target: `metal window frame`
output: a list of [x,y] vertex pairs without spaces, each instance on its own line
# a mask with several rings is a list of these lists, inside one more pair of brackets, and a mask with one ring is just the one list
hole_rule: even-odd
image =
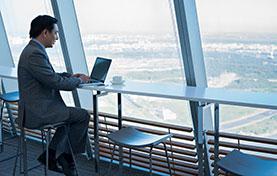
[[[1,9],[0,11],[0,40],[1,38],[0,47],[0,64],[1,66],[10,67],[14,68],[15,66],[9,42],[7,35],[7,32],[5,28],[4,22],[2,16]],[[6,79],[2,78],[2,85],[5,89],[7,91],[11,91],[18,90],[17,81],[9,79]]]
[[0,65],[2,66],[11,67],[15,67],[11,52],[10,46],[8,41],[7,34],[5,28],[4,23],[1,12],[0,10],[0,40],[1,38],[0,47]]
[[[70,73],[83,73],[88,75],[89,72],[88,69],[84,49],[79,28],[73,0],[51,0],[54,15],[58,20],[58,24],[60,40],[62,50],[67,71]],[[89,91],[81,90],[72,90],[75,106],[90,109],[92,108],[92,96]]]
[[[207,87],[207,81],[202,45],[200,32],[197,13],[195,0],[174,0],[174,8],[176,16],[177,25],[183,63],[187,86]],[[199,102],[193,102],[189,101],[194,131],[194,135],[196,136],[198,120],[198,115],[197,110],[200,105]],[[209,129],[213,129],[213,122],[212,118],[211,109],[209,108],[203,112],[205,117],[204,120],[204,131]],[[205,173],[211,174],[211,162],[209,158],[209,145],[205,142],[204,152],[205,156],[204,159]],[[196,151],[202,151],[198,146]],[[208,142],[208,139],[204,140]],[[199,155],[198,158],[202,158]],[[198,141],[195,142],[198,143]]]

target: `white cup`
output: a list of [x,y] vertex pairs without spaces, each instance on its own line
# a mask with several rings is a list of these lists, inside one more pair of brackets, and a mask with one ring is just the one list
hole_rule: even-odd
[[122,76],[113,76],[112,78],[112,82],[117,83],[123,82],[121,81],[123,80]]

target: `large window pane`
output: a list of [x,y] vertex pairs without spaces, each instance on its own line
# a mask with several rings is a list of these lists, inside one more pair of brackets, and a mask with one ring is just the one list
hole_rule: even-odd
[[[91,69],[97,56],[101,56],[113,59],[112,65],[107,79],[108,83],[112,76],[117,75],[122,75],[125,80],[145,82],[180,83],[184,83],[183,69],[179,51],[179,47],[176,34],[175,14],[173,13],[171,1],[165,0],[117,0],[113,1],[105,0],[84,0],[82,1],[74,0],[75,6],[86,55],[89,71]],[[124,103],[123,109],[124,115],[158,121],[164,121],[174,123],[184,124],[190,121],[187,110],[188,110],[187,104],[181,101],[167,100],[125,95],[123,103]],[[116,97],[110,95],[100,100],[100,110],[107,112],[116,113]]]
[[[204,56],[209,87],[216,87],[241,90],[245,91],[266,92],[277,93],[277,37],[276,33],[277,25],[277,13],[275,8],[277,5],[277,1],[271,0],[197,0],[197,7],[200,24],[201,34],[204,52]],[[259,135],[272,137],[276,137],[277,131],[272,126],[277,127],[277,111],[259,109],[223,106],[221,114],[222,120],[224,125],[222,126],[223,130],[240,132],[255,135]],[[226,128],[228,126],[233,128]],[[236,126],[233,124],[239,124]]]
[[[24,47],[26,46],[30,39],[29,37],[30,23],[36,16],[41,15],[45,15],[45,14],[53,16],[52,8],[50,1],[46,0],[30,0],[26,1],[10,0],[0,0],[0,9],[3,17],[4,23],[8,38],[13,58],[15,65],[19,64],[18,63],[19,57]],[[47,49],[48,56],[56,72],[61,72],[66,71],[66,69],[59,40],[54,47],[50,49]],[[62,92],[62,95],[65,101],[69,105],[74,105],[71,92]]]

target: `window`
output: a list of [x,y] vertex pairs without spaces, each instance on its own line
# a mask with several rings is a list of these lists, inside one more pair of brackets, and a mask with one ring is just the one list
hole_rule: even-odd
[[[19,64],[18,63],[19,57],[24,47],[26,46],[30,39],[29,38],[30,23],[35,17],[39,15],[43,15],[47,14],[53,16],[53,14],[50,1],[44,0],[39,1],[37,0],[20,1],[14,0],[0,0],[0,8],[8,38],[13,58],[15,65]],[[50,49],[47,49],[48,56],[56,72],[61,72],[66,71],[66,69],[59,40],[54,47]],[[62,95],[65,101],[68,105],[73,105],[72,93],[68,92],[62,92]]]
[[[131,0],[118,0],[114,1],[102,0],[84,0],[82,1],[74,0],[75,6],[89,70],[93,67],[96,57],[100,56],[110,58],[113,60],[107,79],[108,83],[113,75],[122,75],[125,80],[133,81],[163,83],[184,83],[184,76],[181,58],[180,58],[178,37],[176,33],[175,20],[175,16],[172,2],[167,0]],[[188,114],[188,104],[181,101],[177,101],[146,97],[125,95],[123,101],[123,113],[127,116],[150,119],[157,121],[164,121],[174,123],[184,124],[191,120]],[[116,99],[112,94],[99,100],[100,111],[116,113]]]
[[[277,15],[275,8],[277,6],[277,2],[273,0],[197,0],[197,7],[201,33],[208,84],[209,87],[215,87],[233,89],[237,89],[245,91],[266,92],[277,93],[277,39],[276,35],[277,23],[276,21]],[[221,116],[223,121],[222,125],[222,129],[227,131],[244,133],[273,137],[277,134],[271,126],[277,126],[277,111],[259,109],[228,106],[222,106]]]

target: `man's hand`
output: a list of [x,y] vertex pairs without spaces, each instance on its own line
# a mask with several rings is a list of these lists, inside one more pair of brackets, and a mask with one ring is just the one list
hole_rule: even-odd
[[84,77],[85,75],[81,73],[75,73],[77,74],[72,74],[72,77],[77,77],[78,78],[83,75]]
[[82,80],[83,83],[87,83],[90,79],[90,77],[86,75],[80,75],[78,78]]
[[70,77],[75,77],[81,79],[82,83],[87,83],[90,79],[90,77],[84,74],[80,73],[75,73],[77,74],[74,74]]

